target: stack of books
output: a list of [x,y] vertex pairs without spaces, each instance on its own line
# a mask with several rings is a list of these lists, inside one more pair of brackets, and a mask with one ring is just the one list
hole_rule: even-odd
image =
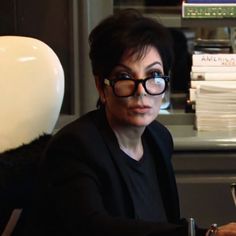
[[232,53],[221,53],[211,54],[204,53],[200,54],[192,54],[192,66],[190,88],[189,90],[190,94],[190,101],[194,105],[196,116],[196,128],[199,130],[221,130],[232,129],[236,130],[236,54]]
[[232,18],[236,18],[236,0],[187,0],[182,2],[182,17],[185,18]]
[[228,84],[228,85],[219,86],[215,85],[206,86],[206,85],[201,86],[197,92],[195,121],[196,129],[200,131],[229,131],[236,130],[236,87],[235,83],[232,83],[232,86]]
[[[229,39],[215,39],[207,39],[197,38],[195,41],[193,53],[195,54],[210,53],[233,53],[233,49],[231,40]],[[229,38],[229,34],[227,37]]]

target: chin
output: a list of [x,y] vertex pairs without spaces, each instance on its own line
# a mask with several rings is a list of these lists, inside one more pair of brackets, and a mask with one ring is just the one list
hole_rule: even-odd
[[143,118],[138,118],[133,120],[131,123],[135,126],[141,127],[145,127],[149,125],[149,124],[155,120],[155,118],[151,117],[144,118],[142,117]]

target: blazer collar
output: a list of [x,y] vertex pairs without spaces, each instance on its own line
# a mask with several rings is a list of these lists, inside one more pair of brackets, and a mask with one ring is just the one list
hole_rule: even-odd
[[112,159],[114,164],[117,168],[119,172],[123,179],[128,191],[130,198],[131,194],[130,190],[131,188],[130,183],[128,180],[128,175],[126,171],[125,170],[124,162],[122,161],[121,152],[118,143],[118,141],[113,131],[109,125],[106,117],[105,110],[101,108],[98,112],[96,117],[94,117],[94,120],[100,132],[111,155],[110,155]]

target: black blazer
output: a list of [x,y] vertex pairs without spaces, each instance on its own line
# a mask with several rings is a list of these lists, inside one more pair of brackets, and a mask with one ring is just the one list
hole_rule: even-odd
[[91,112],[68,125],[56,134],[53,138],[48,148],[40,171],[41,175],[39,186],[29,223],[25,235],[67,235],[95,236],[99,235],[106,236],[117,236],[176,235],[187,235],[187,229],[186,224],[180,221],[179,204],[174,174],[170,160],[173,148],[173,144],[171,135],[165,127],[156,121],[150,124],[146,129],[144,133],[144,137],[150,144],[155,154],[155,160],[161,192],[168,220],[168,223],[149,222],[141,220],[134,219],[134,211],[127,174],[119,155],[119,147],[115,136],[108,124],[105,116],[105,112],[102,109]]

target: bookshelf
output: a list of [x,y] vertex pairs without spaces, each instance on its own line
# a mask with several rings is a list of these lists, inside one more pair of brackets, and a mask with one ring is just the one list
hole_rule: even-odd
[[199,27],[199,25],[203,25],[209,27],[236,27],[236,20],[234,19],[181,19],[181,22],[180,27]]
[[190,27],[197,27],[201,26],[208,27],[236,27],[236,20],[234,19],[183,19],[181,16],[181,10],[182,12],[181,6],[168,6],[150,7],[139,5],[123,5],[119,6],[114,6],[114,11],[116,11],[120,9],[129,8],[133,8],[137,9],[142,12],[146,15],[150,17],[154,18],[158,20],[164,25],[167,27],[174,27],[179,28]]

